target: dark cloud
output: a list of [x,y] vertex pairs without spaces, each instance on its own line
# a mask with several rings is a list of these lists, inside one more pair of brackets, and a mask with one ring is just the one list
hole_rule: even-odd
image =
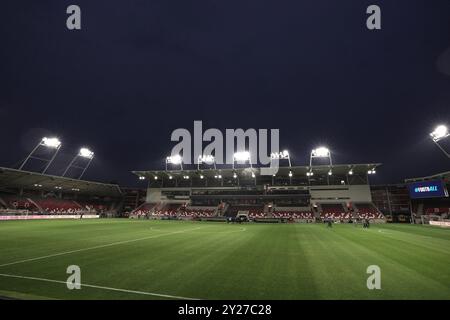
[[57,159],[63,164],[80,145],[87,145],[96,151],[96,158],[86,177],[103,180],[118,180],[126,184],[135,182],[129,170],[162,168],[162,159],[171,150],[170,133],[178,127],[192,128],[193,120],[203,120],[205,128],[280,128],[282,146],[290,149],[296,164],[306,164],[310,149],[320,143],[328,144],[335,153],[336,162],[383,162],[386,166],[379,170],[377,179],[381,182],[394,182],[406,177],[430,174],[448,169],[448,162],[426,136],[436,124],[449,121],[450,89],[448,76],[448,51],[450,35],[449,1],[377,1],[382,10],[382,30],[371,32],[365,28],[365,10],[371,1],[206,1],[76,1],[82,10],[82,31],[68,31],[65,26],[67,1],[40,2],[19,0],[4,2],[0,24],[2,47],[0,54],[0,141],[2,148],[0,164],[8,167],[20,161],[43,134],[58,135],[63,141],[66,158]]

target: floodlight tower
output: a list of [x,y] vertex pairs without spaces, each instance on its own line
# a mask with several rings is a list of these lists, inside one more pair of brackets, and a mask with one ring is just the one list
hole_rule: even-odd
[[430,136],[432,140],[447,157],[450,158],[450,154],[439,144],[439,140],[440,141],[449,137],[450,135],[450,134],[447,127],[444,125],[440,125],[435,128],[435,129],[431,134],[430,132]]
[[307,176],[313,176],[312,167],[313,166],[312,162],[314,158],[327,158],[329,161],[329,165],[330,171],[329,169],[328,175],[332,175],[332,159],[330,150],[326,147],[319,147],[317,148],[312,150],[310,156],[310,170],[307,174]]
[[179,165],[182,171],[183,169],[183,160],[181,156],[179,155],[174,155],[166,157],[165,164],[165,168],[167,172],[168,170],[168,164],[177,165]]
[[233,160],[233,169],[235,169],[235,163],[239,163],[244,164],[248,161],[250,168],[253,168],[252,165],[250,152],[246,151],[241,151],[243,152],[238,152],[234,153]]
[[272,162],[275,161],[283,160],[287,160],[289,165],[289,168],[291,168],[291,162],[290,155],[288,151],[289,150],[285,150],[281,152],[277,152],[271,153],[271,165],[272,167]]
[[214,168],[214,170],[216,170],[216,166],[215,157],[211,155],[199,155],[198,158],[197,165],[197,169],[200,170],[200,165],[203,164],[204,164],[215,167]]
[[[61,141],[57,138],[49,138],[45,137],[41,139],[41,140],[31,152],[24,161],[19,168],[20,171],[30,159],[36,159],[42,161],[47,162],[47,164],[42,173],[45,173],[51,164],[53,162],[61,147]],[[42,147],[55,150],[53,155],[50,159],[46,159],[35,156],[35,154],[38,150],[41,146]]]
[[[70,168],[74,168],[81,169],[82,171],[78,178],[79,180],[83,176],[85,172],[90,165],[94,156],[94,152],[87,148],[83,147],[84,148],[80,148],[79,152],[72,160],[68,166],[65,170],[62,176],[66,176],[67,173]],[[79,165],[75,165],[76,160],[80,158],[87,159],[88,161],[84,167]]]

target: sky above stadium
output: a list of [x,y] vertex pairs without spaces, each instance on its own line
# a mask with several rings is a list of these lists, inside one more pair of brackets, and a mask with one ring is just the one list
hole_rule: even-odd
[[[58,136],[64,145],[49,173],[60,174],[80,146],[88,146],[95,151],[95,158],[84,178],[130,185],[138,184],[130,170],[163,169],[164,160],[175,143],[170,141],[170,134],[177,128],[193,129],[193,120],[202,120],[204,128],[280,129],[280,146],[290,151],[294,165],[307,165],[311,148],[324,144],[332,150],[335,163],[380,162],[384,164],[373,180],[377,183],[400,182],[405,178],[429,175],[450,169],[449,161],[427,136],[440,123],[450,124],[450,2],[445,0],[353,1],[322,0],[294,1],[235,1],[213,0],[179,1],[80,1],[11,1],[2,2],[0,66],[0,166],[17,167],[42,136]],[[371,4],[380,5],[382,30],[369,31],[366,27],[366,8]],[[67,30],[66,7],[76,3],[81,9],[81,30]]]

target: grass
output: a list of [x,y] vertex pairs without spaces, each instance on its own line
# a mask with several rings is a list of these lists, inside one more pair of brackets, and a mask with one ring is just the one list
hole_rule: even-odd
[[[450,230],[424,226],[402,225],[372,225],[369,230],[351,225],[335,225],[331,230],[320,224],[249,224],[235,225],[221,223],[103,219],[99,220],[21,221],[0,222],[0,295],[25,299],[169,299],[156,294],[203,299],[450,299]],[[103,288],[83,286],[81,290],[68,290],[65,283],[67,279],[66,268],[70,265],[81,266],[81,283]],[[369,275],[365,272],[369,265],[378,265],[381,269],[381,290],[368,290],[366,284]],[[16,275],[40,279],[16,278],[6,275]],[[111,288],[141,292],[115,291]],[[50,282],[43,279],[61,281]]]

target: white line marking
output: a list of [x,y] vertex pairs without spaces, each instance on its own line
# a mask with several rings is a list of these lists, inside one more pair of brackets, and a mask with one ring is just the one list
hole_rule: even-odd
[[390,234],[393,234],[380,229],[378,229],[379,234],[380,233],[392,235]]
[[[82,283],[81,286],[83,287],[87,287],[105,290],[122,292],[135,294],[153,296],[165,298],[184,300],[199,300],[201,299],[172,295],[164,294],[132,290],[116,288]],[[8,274],[1,274],[0,272],[0,276],[4,277],[24,279],[31,280],[47,282],[63,284],[66,285],[66,281],[62,281],[50,279],[33,277],[16,275]]]
[[[229,233],[244,232],[248,230],[244,227],[245,228],[240,228],[239,230],[225,231],[218,232],[214,231],[203,231],[197,234],[211,233],[216,234],[227,234]],[[164,230],[158,229],[151,227],[150,226],[150,230],[160,232],[164,232]],[[196,230],[194,229],[190,230],[185,231],[187,232]]]
[[0,267],[8,266],[28,262],[33,261],[40,260],[53,257],[69,254],[103,248],[123,244],[139,241],[156,238],[164,236],[167,236],[180,233],[184,233],[190,231],[196,230],[202,228],[200,227],[192,229],[178,231],[164,234],[160,234],[136,239],[128,240],[117,242],[86,248],[79,249],[63,252],[48,255],[44,256],[27,259],[17,261],[3,264],[0,265]]

